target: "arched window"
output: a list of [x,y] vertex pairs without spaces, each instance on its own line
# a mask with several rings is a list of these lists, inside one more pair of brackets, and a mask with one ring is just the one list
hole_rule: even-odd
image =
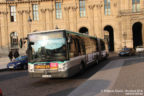
[[133,33],[133,48],[136,48],[138,46],[142,46],[143,44],[143,37],[142,32],[143,26],[141,22],[137,22],[135,23],[134,23],[132,27]]
[[88,29],[89,28],[83,27],[79,29],[79,32],[82,33],[88,34],[89,32],[88,33]]
[[140,11],[140,0],[132,0],[132,10],[133,12],[137,12]]
[[112,26],[110,25],[108,25],[104,27],[104,31],[108,32],[109,33],[105,33],[105,38],[106,38],[108,43],[108,47],[109,51],[114,51],[114,30]]
[[10,35],[11,44],[11,48],[18,48],[18,34],[16,32],[12,32]]
[[111,14],[110,5],[110,0],[104,0],[104,7],[105,15],[110,15]]

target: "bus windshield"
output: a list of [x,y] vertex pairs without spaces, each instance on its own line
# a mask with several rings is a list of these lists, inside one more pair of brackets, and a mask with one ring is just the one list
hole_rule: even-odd
[[28,50],[27,53],[28,51],[29,61],[32,62],[44,62],[49,61],[64,60],[66,59],[66,40],[64,36],[63,32],[49,32],[45,33],[31,34],[28,36],[29,40]]

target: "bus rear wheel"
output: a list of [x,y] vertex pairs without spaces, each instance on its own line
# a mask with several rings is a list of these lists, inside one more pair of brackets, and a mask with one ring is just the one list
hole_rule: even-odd
[[85,71],[85,66],[83,62],[80,64],[79,70],[80,68],[80,74],[84,73]]
[[97,64],[99,64],[99,60],[98,59],[94,62]]

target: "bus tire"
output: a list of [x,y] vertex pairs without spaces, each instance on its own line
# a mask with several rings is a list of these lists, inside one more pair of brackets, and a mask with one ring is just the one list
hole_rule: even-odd
[[80,74],[84,73],[85,71],[85,66],[84,62],[81,62],[79,69],[80,69]]
[[98,63],[99,65],[99,60],[98,59],[95,61],[97,65]]

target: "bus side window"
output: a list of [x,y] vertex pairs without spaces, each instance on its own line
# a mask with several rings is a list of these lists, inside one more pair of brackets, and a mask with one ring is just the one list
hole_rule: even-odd
[[102,51],[105,50],[105,45],[103,41],[101,40],[100,44],[101,42],[101,49]]
[[81,54],[84,55],[86,50],[85,49],[85,44],[83,40],[83,38],[80,43],[81,45]]
[[80,48],[78,42],[78,40],[76,39],[74,39],[75,47],[75,51],[74,56],[78,56],[80,52]]
[[74,41],[76,40],[72,39],[72,43],[70,45],[70,49],[69,54],[70,56],[69,57],[71,58],[78,55],[76,42]]
[[96,39],[95,38],[96,48],[97,53],[99,50],[99,46],[98,48],[99,44],[98,46],[98,40]]
[[78,39],[76,39],[77,48],[78,54],[79,56],[81,53],[81,49],[80,44]]

